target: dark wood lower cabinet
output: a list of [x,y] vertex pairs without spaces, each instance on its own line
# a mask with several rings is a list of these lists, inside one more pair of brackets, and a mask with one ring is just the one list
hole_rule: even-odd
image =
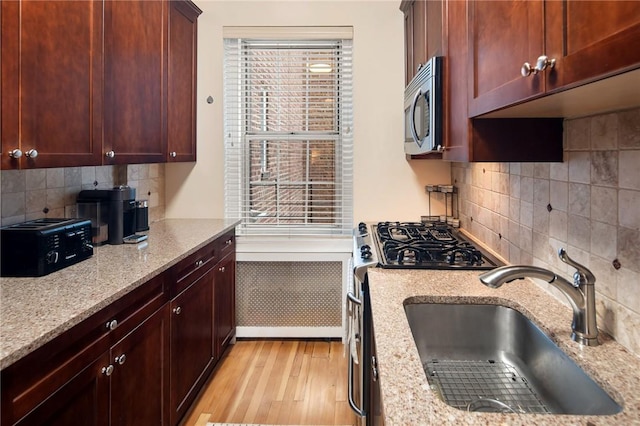
[[104,353],[98,358],[89,363],[83,370],[43,402],[16,424],[20,426],[37,425],[68,425],[79,424],[80,418],[83,425],[92,426],[105,426],[109,424],[109,378],[100,371],[110,363],[109,353]]
[[215,325],[216,329],[215,338],[215,354],[219,359],[235,335],[235,254],[230,254],[215,266]]
[[168,346],[169,312],[169,305],[164,306],[111,348],[111,363],[114,367],[111,377],[111,425],[169,425],[169,415],[167,401],[169,377]]
[[171,301],[171,387],[170,391],[171,407],[171,424],[177,424],[188,408],[213,367],[214,357],[213,343],[214,339],[213,319],[214,312],[213,289],[214,270],[211,269]]
[[193,402],[235,334],[235,237],[231,232],[205,246],[172,267],[8,367],[0,371],[0,425],[88,425],[92,426],[115,425],[177,425]]

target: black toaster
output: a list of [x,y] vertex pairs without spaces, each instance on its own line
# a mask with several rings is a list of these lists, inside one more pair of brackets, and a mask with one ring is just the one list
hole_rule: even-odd
[[33,277],[46,275],[86,259],[93,255],[91,221],[87,219],[76,219],[42,218],[0,228],[0,255],[1,259],[0,276],[7,277]]

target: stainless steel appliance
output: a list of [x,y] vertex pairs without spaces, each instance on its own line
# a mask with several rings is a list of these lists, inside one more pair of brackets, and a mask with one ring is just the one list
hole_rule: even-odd
[[443,98],[442,67],[443,57],[433,57],[424,64],[405,89],[404,105],[405,123],[404,150],[407,155],[417,155],[442,150],[443,124],[443,108],[442,104]]
[[351,357],[348,368],[349,404],[361,419],[361,424],[372,425],[381,424],[377,416],[379,412],[377,378],[377,371],[367,272],[368,268],[377,267],[383,268],[488,270],[503,265],[500,261],[490,254],[475,246],[458,231],[445,222],[434,221],[430,222],[381,222],[374,224],[360,223],[353,233],[354,253],[354,287],[347,295],[347,304],[349,316],[349,329],[347,343],[350,347]]
[[136,203],[136,232],[149,230],[149,217],[148,204],[148,200],[137,200]]
[[[80,192],[77,198],[78,205],[100,203],[100,216],[92,216],[88,217],[92,222],[95,237],[97,232],[105,232],[100,230],[106,216],[108,227],[108,237],[107,242],[114,245],[123,244],[126,237],[133,235],[136,231],[136,203],[135,201],[136,189],[125,185],[121,185],[108,190],[84,190]],[[82,210],[79,206],[78,212]]]
[[43,276],[89,258],[93,255],[93,247],[91,243],[91,221],[82,219],[43,218],[12,225],[1,228],[1,257],[0,276],[18,277]]

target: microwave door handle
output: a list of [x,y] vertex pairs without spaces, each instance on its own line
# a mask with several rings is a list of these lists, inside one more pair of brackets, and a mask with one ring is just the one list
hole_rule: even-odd
[[421,89],[419,89],[415,96],[410,109],[410,128],[412,136],[416,144],[421,145],[418,134],[417,133],[415,119],[415,111],[419,99],[422,95]]

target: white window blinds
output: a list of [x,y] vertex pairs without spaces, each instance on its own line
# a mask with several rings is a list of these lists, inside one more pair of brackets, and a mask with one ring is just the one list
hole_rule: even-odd
[[350,235],[352,227],[352,166],[353,162],[352,117],[352,40],[224,38],[225,213],[228,218],[240,218],[242,222],[238,229],[239,235]]

